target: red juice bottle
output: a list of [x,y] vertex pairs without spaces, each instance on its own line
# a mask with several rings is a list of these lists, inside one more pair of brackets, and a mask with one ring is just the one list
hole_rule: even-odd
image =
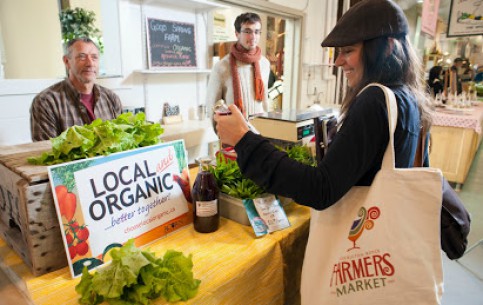
[[195,180],[192,191],[193,204],[193,223],[195,231],[202,233],[208,233],[216,231],[219,226],[220,217],[219,210],[219,190],[214,175],[209,170],[211,158],[207,157],[197,159],[200,166],[199,171]]

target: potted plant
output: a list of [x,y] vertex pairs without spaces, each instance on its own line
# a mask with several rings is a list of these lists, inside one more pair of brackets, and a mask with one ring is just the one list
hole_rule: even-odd
[[88,37],[94,41],[98,46],[101,54],[103,53],[104,47],[102,41],[102,35],[100,30],[96,27],[94,23],[96,19],[95,12],[86,10],[86,9],[79,7],[73,8],[75,9],[70,8],[62,10],[62,11],[59,15],[61,25],[62,39],[65,47],[70,40],[81,37]]

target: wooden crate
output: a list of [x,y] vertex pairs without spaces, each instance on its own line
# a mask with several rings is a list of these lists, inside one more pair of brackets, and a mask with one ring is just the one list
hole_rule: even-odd
[[36,156],[51,148],[50,141],[38,142],[5,147],[0,147],[0,235],[23,260],[32,272],[36,276],[67,266],[67,261],[48,177],[47,167],[30,165],[27,161],[27,157]]

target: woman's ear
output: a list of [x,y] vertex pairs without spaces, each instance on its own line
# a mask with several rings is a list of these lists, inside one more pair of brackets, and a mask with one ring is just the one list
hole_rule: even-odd
[[390,55],[393,51],[394,47],[394,38],[390,37],[388,37],[388,43],[385,55],[386,55],[386,57]]

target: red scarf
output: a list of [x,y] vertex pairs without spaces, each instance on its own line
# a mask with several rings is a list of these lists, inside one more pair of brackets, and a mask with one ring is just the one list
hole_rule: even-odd
[[234,98],[234,103],[246,117],[245,110],[243,106],[243,102],[241,94],[241,86],[237,67],[236,60],[246,63],[252,64],[254,69],[254,76],[255,98],[258,101],[262,101],[264,94],[264,88],[263,81],[261,77],[260,65],[259,62],[261,58],[261,50],[258,46],[253,50],[247,50],[237,43],[231,46],[230,53],[230,64],[233,84]]

